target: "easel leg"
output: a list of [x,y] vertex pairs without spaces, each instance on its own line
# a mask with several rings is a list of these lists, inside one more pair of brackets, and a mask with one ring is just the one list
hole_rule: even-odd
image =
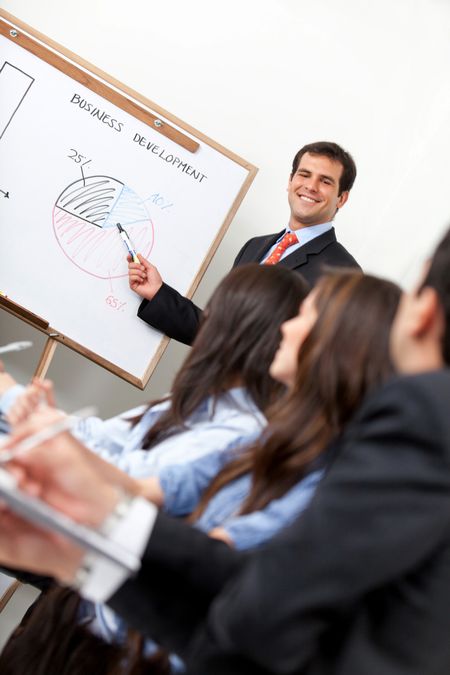
[[3,594],[0,598],[0,614],[8,603],[14,594],[18,589],[22,583],[16,580],[11,583],[11,584]]
[[50,337],[48,337],[35,372],[34,376],[40,379],[45,378],[47,372],[54,354],[57,344],[58,344],[56,340]]

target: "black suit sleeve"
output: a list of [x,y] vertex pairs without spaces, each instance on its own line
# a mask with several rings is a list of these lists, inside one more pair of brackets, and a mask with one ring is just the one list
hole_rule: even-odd
[[[197,637],[189,659],[189,673],[215,675],[222,672],[248,672],[226,668],[238,656],[264,671],[286,675],[302,672],[321,652],[320,643],[331,624],[337,632],[341,619],[374,590],[386,586],[424,564],[428,556],[440,548],[448,535],[450,504],[450,463],[446,446],[449,429],[443,429],[442,419],[436,413],[438,397],[424,396],[424,390],[407,381],[392,383],[368,402],[344,441],[341,451],[319,488],[309,508],[300,519],[255,555],[212,605],[207,626]],[[449,400],[447,390],[441,400]]]
[[164,282],[151,301],[143,300],[138,310],[138,316],[151,326],[171,338],[188,345],[192,344],[198,331],[203,311],[190,300],[179,293]]
[[149,635],[163,645],[182,655],[199,623],[204,621],[211,601],[221,590],[230,578],[238,571],[247,557],[181,521],[159,512],[144,556],[139,574],[127,582],[111,599],[108,604],[126,619],[130,625]]
[[[151,301],[143,300],[138,310],[138,317],[167,336],[190,346],[195,338],[201,322],[202,310],[190,300],[183,296],[168,284],[164,283]],[[233,267],[244,263],[257,261],[263,252],[260,246],[266,247],[265,242],[272,243],[272,239],[276,239],[277,235],[268,236],[250,239],[240,250],[234,262]]]

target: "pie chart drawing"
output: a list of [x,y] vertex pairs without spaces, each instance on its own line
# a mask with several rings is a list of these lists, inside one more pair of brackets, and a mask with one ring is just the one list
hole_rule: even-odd
[[57,242],[68,259],[81,270],[97,278],[106,279],[125,277],[128,273],[126,256],[127,252],[116,226],[119,222],[127,233],[136,250],[148,259],[154,243],[154,226],[142,198],[131,189],[119,180],[103,175],[98,175],[80,179],[68,185],[58,197],[53,210],[53,226]]

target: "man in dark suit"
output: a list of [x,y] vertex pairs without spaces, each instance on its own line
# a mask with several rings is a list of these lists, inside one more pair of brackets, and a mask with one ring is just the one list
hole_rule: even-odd
[[[300,272],[311,286],[315,283],[324,266],[359,267],[355,260],[336,238],[333,222],[336,213],[346,202],[356,176],[356,167],[352,156],[335,143],[319,142],[303,146],[294,157],[287,189],[290,214],[288,226],[280,232],[250,239],[238,253],[233,266],[251,262],[266,262],[288,233],[294,235],[288,247],[282,251],[279,262],[290,269]],[[140,256],[141,264],[129,262],[129,274],[130,286],[143,300],[138,311],[138,317],[170,337],[186,344],[191,344],[197,332],[201,314],[201,309],[163,281],[156,267]]]
[[[88,596],[105,599],[131,623],[185,657],[190,675],[448,675],[450,671],[450,419],[450,230],[438,247],[420,289],[403,297],[391,334],[391,354],[400,374],[369,396],[339,442],[339,449],[308,510],[293,524],[261,550],[244,555],[137,500],[132,503],[142,509],[136,530],[139,546],[132,546],[133,533],[124,527],[133,520],[127,514],[120,522],[123,542],[143,554],[140,572],[123,584],[117,580],[109,586],[94,565],[80,590]],[[35,489],[38,483],[42,496],[83,521],[100,524],[118,501],[110,483],[90,467],[72,439],[60,440],[58,446],[42,446],[18,460]],[[51,572],[69,583],[81,559],[80,551],[62,544],[15,518],[3,521],[0,531],[0,559],[8,564],[26,565],[38,572]],[[110,589],[98,593],[103,581]]]

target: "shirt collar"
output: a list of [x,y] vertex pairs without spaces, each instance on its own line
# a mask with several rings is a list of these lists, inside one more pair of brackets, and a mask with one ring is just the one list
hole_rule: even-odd
[[[229,411],[230,407],[230,403],[235,408],[239,408],[242,412],[264,417],[250,395],[245,387],[234,387],[218,395],[214,396],[207,396],[199,405],[190,417],[190,421],[197,421],[205,416],[208,420],[215,414]],[[162,412],[166,410],[170,407],[170,399],[165,400],[152,406],[145,414],[150,417],[156,412]],[[189,420],[185,423],[189,426]]]
[[315,238],[328,231],[332,229],[333,225],[332,221],[326,223],[315,225],[308,226],[297,230],[291,230],[288,225],[286,229],[286,233],[291,232],[296,235],[300,243],[303,245]]
[[[235,387],[228,390],[222,394],[215,397],[211,396],[204,402],[209,415],[212,415],[214,410],[217,412],[227,411],[230,406],[230,398],[233,403],[233,406],[242,410],[242,412],[247,412],[253,414],[261,414],[258,408],[252,399],[245,387]],[[204,412],[205,408],[201,411]]]

